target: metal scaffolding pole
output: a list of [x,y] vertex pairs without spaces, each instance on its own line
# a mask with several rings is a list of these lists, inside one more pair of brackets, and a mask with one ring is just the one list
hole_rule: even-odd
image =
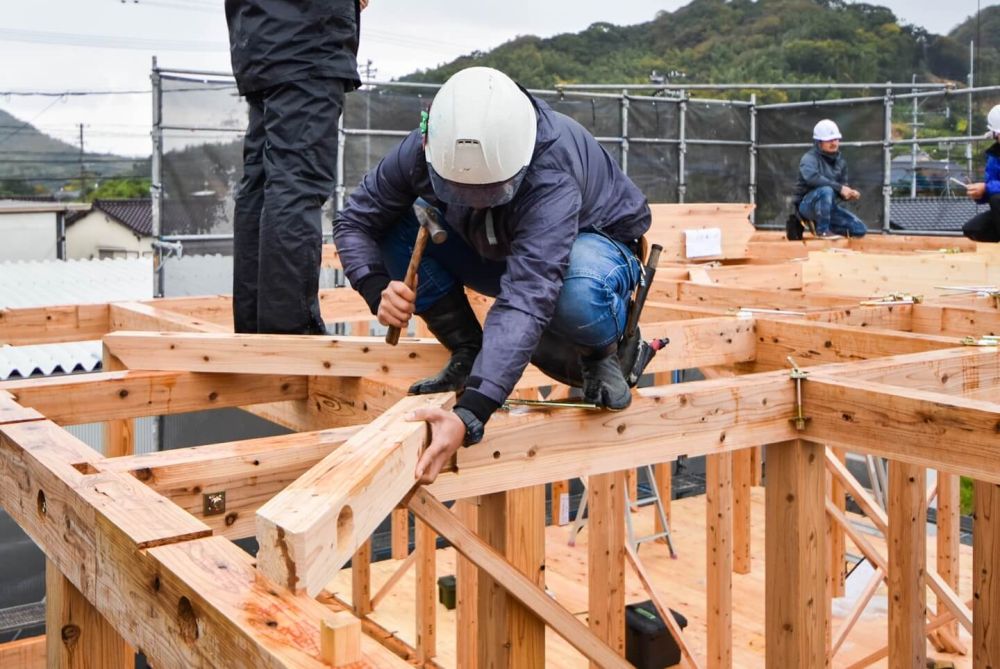
[[[757,162],[757,153],[756,149],[757,141],[757,119],[756,94],[751,94],[749,112],[750,116],[749,125],[750,144],[749,149],[749,177],[748,192],[749,202],[752,206],[756,204]],[[755,206],[751,209],[750,216],[751,224],[755,224]]]
[[627,90],[622,90],[620,106],[621,112],[621,156],[620,161],[622,170],[624,174],[628,174],[629,129],[629,112],[630,104]]
[[892,190],[891,186],[892,136],[892,120],[893,98],[891,89],[887,89],[884,100],[883,171],[883,185],[882,189],[883,199],[883,232],[888,232],[890,228],[891,204],[891,196]]
[[679,127],[678,134],[679,138],[678,155],[678,203],[684,203],[686,192],[686,153],[687,149],[686,136],[686,123],[687,101],[688,97],[685,93],[679,104]]

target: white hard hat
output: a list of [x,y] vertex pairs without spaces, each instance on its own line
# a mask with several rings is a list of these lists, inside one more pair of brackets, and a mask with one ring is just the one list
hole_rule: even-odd
[[534,106],[528,96],[505,74],[495,69],[483,67],[473,67],[462,70],[449,78],[434,98],[429,113],[425,151],[432,186],[437,196],[448,203],[477,208],[485,208],[505,204],[512,199],[523,178],[534,151],[537,128],[537,118]]
[[823,119],[816,124],[813,131],[813,139],[816,141],[829,141],[843,138],[837,125],[834,121],[827,119]]
[[987,124],[990,136],[1000,133],[1000,105],[996,105],[989,111],[987,118]]

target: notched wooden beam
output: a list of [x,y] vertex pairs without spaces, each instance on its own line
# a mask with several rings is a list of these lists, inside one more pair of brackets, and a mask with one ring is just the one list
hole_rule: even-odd
[[355,435],[262,507],[257,514],[258,566],[268,577],[294,591],[305,590],[311,595],[317,594],[350,558],[358,547],[413,487],[416,462],[428,436],[426,423],[406,420],[406,416],[415,409],[424,407],[451,408],[455,395],[447,394],[406,397]]

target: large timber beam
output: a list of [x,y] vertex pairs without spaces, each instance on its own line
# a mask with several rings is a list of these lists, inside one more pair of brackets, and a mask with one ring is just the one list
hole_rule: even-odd
[[427,407],[449,408],[455,399],[452,393],[405,398],[363,429],[257,511],[258,565],[263,573],[292,591],[303,590],[315,596],[343,566],[377,526],[416,484],[414,473],[418,456],[427,439],[428,431],[425,423],[406,420],[408,414],[418,408]]
[[28,308],[0,309],[0,343],[14,346],[100,339],[103,335],[110,331],[109,308],[108,304],[92,304],[90,305],[68,305]]
[[[252,557],[222,537],[211,537],[209,528],[132,477],[121,473],[96,471],[102,456],[47,420],[0,426],[0,490],[4,508],[67,578],[128,643],[142,650],[157,667],[181,669],[194,666],[326,668],[320,656],[319,621],[329,612],[313,600],[282,591],[258,574]],[[369,667],[408,667],[374,641],[365,641],[363,651]]]
[[0,390],[8,391],[20,405],[35,409],[57,424],[70,425],[146,416],[166,415],[219,408],[306,398],[308,394],[308,379],[300,376],[219,374],[178,372],[118,371],[84,375],[73,375],[11,381],[0,383]]
[[805,311],[853,306],[859,301],[857,297],[830,295],[816,295],[801,291],[790,291],[744,288],[733,286],[707,285],[684,281],[656,278],[649,293],[649,299],[657,301],[677,301],[683,303],[715,307],[736,308],[755,308],[778,309],[789,311]]
[[909,463],[993,482],[1000,482],[1000,449],[995,436],[1000,425],[1000,404],[846,378],[812,375],[803,383],[803,399],[805,414],[810,419],[803,436],[819,443],[832,444]]

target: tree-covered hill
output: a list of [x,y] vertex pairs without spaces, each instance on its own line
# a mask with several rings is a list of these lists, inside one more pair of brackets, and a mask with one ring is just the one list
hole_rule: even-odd
[[[915,73],[920,81],[964,80],[968,65],[966,32],[975,30],[974,17],[947,36],[934,35],[919,27],[901,24],[891,10],[876,5],[835,0],[695,0],[674,12],[661,12],[650,22],[624,27],[598,22],[582,32],[545,38],[521,36],[487,52],[475,52],[437,68],[416,72],[403,80],[441,82],[458,70],[475,64],[497,67],[528,87],[548,88],[567,83],[649,83],[652,73],[667,74],[670,81],[708,83],[763,82],[908,82]],[[1000,6],[983,10],[980,29],[985,38],[979,56],[995,60],[1000,42]]]

